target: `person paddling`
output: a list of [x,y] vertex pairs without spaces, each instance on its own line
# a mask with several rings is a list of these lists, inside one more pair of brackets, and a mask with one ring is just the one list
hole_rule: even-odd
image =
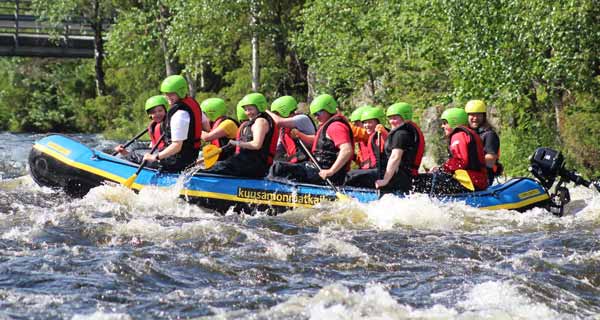
[[416,123],[412,121],[413,110],[411,105],[403,102],[392,104],[387,110],[386,115],[392,128],[385,142],[385,155],[382,159],[382,167],[384,171],[380,179],[375,181],[375,187],[385,192],[392,191],[406,193],[412,189],[413,182],[417,178],[419,169],[425,149],[425,138],[420,128]]
[[297,140],[292,137],[291,133],[292,129],[296,129],[307,135],[315,135],[316,128],[310,117],[305,114],[295,114],[298,104],[295,98],[291,96],[282,96],[275,100],[271,105],[271,111],[265,110],[273,119],[273,120],[280,128],[279,139],[277,148],[276,159],[281,159],[293,163],[301,162],[307,160],[307,156],[303,151]]
[[444,133],[449,142],[448,145],[449,159],[441,166],[432,168],[430,172],[419,177],[420,182],[416,191],[439,195],[444,194],[453,194],[474,191],[486,190],[488,184],[487,173],[482,142],[478,134],[471,129],[467,127],[468,120],[466,111],[461,108],[449,108],[443,112],[441,116]]
[[368,169],[369,165],[368,163],[369,157],[368,138],[368,134],[364,128],[363,122],[361,121],[361,117],[363,112],[374,107],[370,105],[364,105],[359,107],[352,112],[349,119],[355,143],[355,147],[356,153],[354,161],[359,168],[364,169]]
[[499,162],[500,152],[500,141],[499,137],[487,120],[487,110],[485,102],[481,100],[471,100],[466,103],[465,110],[468,116],[468,124],[471,129],[477,132],[482,140],[484,151],[485,162],[488,169],[488,184],[492,185],[496,176],[500,176],[503,172],[503,165]]
[[[374,188],[375,180],[379,179],[382,170],[381,163],[384,156],[384,143],[388,135],[388,131],[383,125],[385,122],[385,111],[379,107],[371,107],[362,112],[361,119],[364,129],[357,129],[355,133],[360,133],[354,135],[355,141],[359,140],[366,144],[367,148],[360,154],[363,157],[362,166],[357,169],[350,171],[347,176],[346,185],[353,186]],[[365,138],[359,139],[362,135]]]
[[[163,141],[159,141],[159,139],[162,135],[163,131],[163,124],[168,108],[169,104],[165,96],[157,95],[146,100],[144,108],[151,120],[147,129],[150,139],[150,148],[158,144],[157,150],[163,150],[165,145]],[[142,162],[144,154],[134,150],[132,152],[128,152],[123,145],[118,145],[113,149],[120,155],[127,160],[138,164]],[[154,163],[148,167],[154,168],[158,168],[158,163]]]
[[337,102],[330,94],[322,94],[314,99],[310,105],[310,111],[316,118],[319,123],[319,127],[315,135],[306,135],[296,130],[292,130],[292,134],[302,140],[305,145],[312,145],[311,151],[321,170],[316,165],[309,161],[295,163],[276,161],[271,169],[271,175],[275,177],[282,177],[297,181],[318,184],[324,184],[330,181],[336,184],[343,184],[345,176],[349,169],[354,153],[354,143],[351,131],[350,125],[345,117],[337,113]]
[[161,169],[168,172],[179,172],[196,162],[201,146],[201,136],[203,129],[203,118],[201,109],[197,102],[191,97],[187,95],[188,89],[188,84],[184,77],[180,75],[174,75],[165,78],[161,85],[161,91],[165,94],[170,106],[166,117],[164,130],[166,147],[161,151],[154,154],[146,153],[143,158],[148,163],[160,161]]
[[272,163],[279,132],[278,128],[272,119],[265,111],[267,107],[267,99],[260,93],[251,93],[243,97],[238,106],[243,108],[249,120],[241,125],[237,140],[230,140],[229,144],[235,147],[235,154],[231,157],[223,161],[218,162],[210,169],[201,171],[209,173],[230,175],[242,177],[261,178],[265,176],[269,168]]
[[[219,148],[226,146],[230,140],[235,140],[237,135],[238,127],[237,121],[227,116],[226,111],[225,100],[218,98],[211,98],[204,100],[201,104],[201,108],[210,120],[211,130],[208,132],[202,131],[202,140],[207,141]],[[234,148],[225,148],[219,153],[218,160],[224,160],[230,157],[234,154]]]

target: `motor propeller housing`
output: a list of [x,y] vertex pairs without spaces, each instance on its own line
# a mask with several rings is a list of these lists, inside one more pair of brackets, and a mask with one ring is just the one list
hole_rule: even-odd
[[[561,152],[548,148],[543,147],[536,149],[530,159],[530,164],[529,171],[533,174],[546,190],[550,193],[551,203],[549,210],[559,216],[563,216],[564,207],[570,200],[569,189],[562,185],[567,182],[572,182],[577,185],[582,185],[586,187],[594,187],[600,192],[600,180],[596,180],[591,182],[585,179],[578,173],[574,170],[569,170],[565,168],[564,157]],[[554,184],[557,178],[559,178],[558,183]],[[555,186],[552,191],[550,190]]]

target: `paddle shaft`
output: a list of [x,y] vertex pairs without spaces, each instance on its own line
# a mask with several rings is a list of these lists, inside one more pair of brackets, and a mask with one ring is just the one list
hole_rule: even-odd
[[[318,163],[311,152],[308,149],[304,143],[299,137],[298,141],[300,145],[309,158],[317,168],[320,172],[322,170]],[[340,191],[332,182],[329,178],[325,178],[324,180],[328,183],[331,188],[337,193],[340,193]]]
[[382,172],[384,168],[382,168],[382,161],[381,152],[382,154],[381,147],[381,133],[377,131],[376,137],[377,141],[376,148],[377,152],[376,156],[377,156],[376,162],[377,172],[377,178],[380,179],[384,177],[385,172]]
[[[134,137],[123,145],[123,148],[126,148],[138,139],[148,131],[148,128],[145,128],[144,130],[139,133]],[[112,156],[116,156],[119,152],[115,152],[117,151],[113,152]]]
[[[155,152],[158,147],[158,146],[162,141],[164,138],[165,134],[163,133],[157,142],[152,148],[149,153],[151,154]],[[133,175],[137,176],[145,166],[147,161],[145,160],[143,160],[139,166],[135,174]]]

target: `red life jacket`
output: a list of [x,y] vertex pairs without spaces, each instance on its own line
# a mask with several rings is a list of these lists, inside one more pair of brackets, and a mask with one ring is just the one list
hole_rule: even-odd
[[189,107],[193,114],[191,115],[194,119],[194,128],[193,126],[194,134],[194,147],[200,149],[201,145],[202,121],[202,112],[200,107],[196,100],[188,95],[184,99],[180,100]]
[[[482,190],[486,189],[488,185],[487,172],[487,168],[485,162],[483,147],[483,144],[479,135],[471,129],[465,126],[457,126],[452,132],[449,138],[452,142],[452,136],[459,132],[465,132],[469,137],[469,142],[467,145],[468,155],[468,159],[461,159],[467,161],[463,169],[467,171],[476,190]],[[452,154],[449,147],[449,155],[452,159]]]
[[[234,154],[234,148],[223,148],[219,154],[218,161],[224,160],[230,157]],[[217,139],[213,139],[210,143],[220,148],[226,146],[230,140],[226,135],[222,137]],[[226,116],[222,116],[217,119],[211,126],[213,130],[217,128],[223,121],[227,120],[231,120],[237,125],[238,125],[237,121],[231,118]]]
[[[292,128],[285,128],[281,127],[280,129],[279,136],[283,149],[284,148],[286,159],[285,157],[285,161],[295,163],[306,161],[307,157],[299,143],[297,139],[292,138],[291,133]],[[314,124],[308,115],[302,114],[300,115],[306,117],[310,122],[316,131]]]
[[157,123],[153,121],[149,123],[148,128],[148,134],[149,134],[152,146],[158,145],[157,149],[160,151],[164,149],[165,147],[165,143],[164,139],[158,143],[159,140],[162,135],[163,132],[161,123]]
[[240,130],[238,130],[238,141],[248,142],[253,140],[252,126],[258,118],[262,118],[266,119],[269,125],[269,129],[263,141],[262,147],[258,150],[241,149],[238,145],[235,152],[236,154],[244,152],[249,153],[253,153],[258,152],[258,155],[269,165],[273,164],[273,159],[275,155],[279,133],[279,128],[268,114],[262,111],[256,118],[248,121],[240,126]]
[[[330,125],[335,122],[342,122],[348,129],[349,136],[352,149],[354,149],[354,139],[352,134],[352,130],[349,123],[345,117],[336,113],[322,125],[319,128],[316,134],[311,150],[321,169],[329,169],[335,162],[339,153],[339,149],[331,139],[327,138],[326,132]],[[350,160],[346,165],[345,169],[349,170],[352,161]],[[354,150],[351,151],[354,155]]]
[[286,157],[286,162],[297,163],[306,160],[306,156],[297,142],[290,134],[292,128],[280,128],[280,134],[281,143],[285,151]]
[[380,139],[381,140],[377,141],[377,137],[378,135],[376,131],[369,135],[367,147],[368,149],[368,159],[364,165],[361,169],[372,169],[377,168],[378,162],[378,156],[376,155],[383,153],[384,146],[384,142],[388,135],[389,134],[385,132],[380,134]]
[[371,151],[369,147],[369,144],[359,140],[358,145],[357,160],[358,160],[357,164],[360,169],[368,169],[371,167],[370,162],[371,157],[370,156]]

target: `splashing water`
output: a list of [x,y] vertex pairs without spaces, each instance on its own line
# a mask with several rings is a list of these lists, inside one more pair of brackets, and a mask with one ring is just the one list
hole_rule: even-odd
[[[262,214],[251,216],[240,215],[232,209],[224,216],[188,203],[180,196],[185,177],[169,188],[144,188],[137,193],[117,184],[106,184],[93,189],[82,199],[69,198],[64,192],[38,187],[20,168],[24,167],[26,154],[36,136],[3,134],[8,152],[0,152],[0,168],[18,168],[3,175],[0,183],[0,318],[141,319],[183,318],[204,319],[595,319],[600,313],[600,197],[596,191],[570,186],[572,201],[567,207],[566,217],[558,218],[541,209],[533,209],[523,213],[507,210],[482,211],[459,203],[443,203],[423,195],[414,194],[404,198],[387,195],[368,204],[346,201],[323,203],[314,208],[293,210],[275,217]],[[113,145],[96,137],[83,137],[92,145]]]

